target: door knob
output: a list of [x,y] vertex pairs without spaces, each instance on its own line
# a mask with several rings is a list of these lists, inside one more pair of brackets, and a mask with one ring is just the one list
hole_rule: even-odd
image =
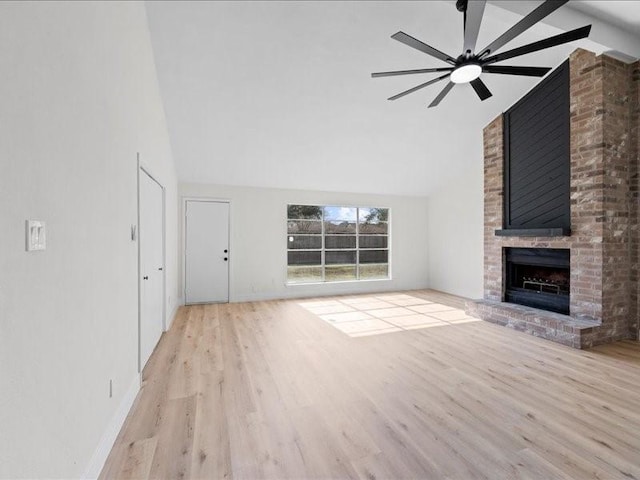
[[144,280],[148,280],[149,277],[148,276],[144,276],[143,279]]

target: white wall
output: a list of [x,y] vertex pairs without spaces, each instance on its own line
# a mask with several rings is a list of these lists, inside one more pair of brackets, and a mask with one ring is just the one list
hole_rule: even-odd
[[[426,198],[277,189],[245,187],[219,186],[203,184],[179,184],[180,197],[204,197],[231,200],[230,275],[230,301],[235,302],[262,299],[295,297],[376,291],[420,289],[428,287],[427,264],[427,209]],[[391,211],[392,245],[392,280],[355,282],[314,285],[286,286],[286,207],[288,203],[390,207]]]
[[483,162],[481,156],[470,163],[466,174],[458,177],[451,184],[428,197],[428,228],[429,276],[431,288],[469,298],[483,298],[483,225],[484,221],[483,192]]
[[[32,2],[0,3],[0,234],[0,478],[80,478],[124,397],[137,378],[137,244],[130,239],[130,225],[136,223],[136,152],[140,152],[143,161],[167,187],[168,291],[176,293],[176,182],[143,4],[123,2]],[[48,228],[48,249],[42,252],[25,253],[25,219],[44,220]],[[109,398],[109,379],[113,379],[113,398]]]

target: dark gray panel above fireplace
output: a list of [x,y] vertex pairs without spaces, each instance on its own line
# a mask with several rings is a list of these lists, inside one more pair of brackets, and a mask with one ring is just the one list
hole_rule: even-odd
[[569,67],[566,61],[534,89],[504,114],[504,229],[495,233],[501,235],[538,236],[557,236],[570,234],[570,126],[569,99]]

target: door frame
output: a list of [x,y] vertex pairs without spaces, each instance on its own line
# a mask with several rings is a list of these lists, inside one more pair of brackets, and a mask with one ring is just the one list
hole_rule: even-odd
[[233,260],[233,247],[231,243],[232,236],[232,201],[228,198],[193,196],[181,196],[181,202],[182,211],[181,213],[182,235],[182,292],[185,305],[191,305],[186,303],[186,213],[187,202],[192,201],[219,203],[226,203],[229,209],[228,224],[228,243],[229,247],[228,264],[228,273],[227,277],[228,287],[227,301],[217,303],[231,303],[231,289],[232,271],[231,264]]
[[156,183],[160,186],[162,193],[162,331],[166,332],[167,328],[166,315],[166,189],[151,172],[147,165],[141,159],[140,153],[137,153],[137,223],[135,236],[137,243],[138,305],[138,353],[137,357],[138,369],[138,373],[142,372],[141,343],[142,301],[141,297],[142,285],[140,227],[141,209],[141,175],[144,174],[150,177]]

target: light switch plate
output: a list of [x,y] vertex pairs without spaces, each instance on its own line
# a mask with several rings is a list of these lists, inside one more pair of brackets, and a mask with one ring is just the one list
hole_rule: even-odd
[[45,222],[34,220],[26,220],[26,250],[31,251],[46,250],[46,229]]

